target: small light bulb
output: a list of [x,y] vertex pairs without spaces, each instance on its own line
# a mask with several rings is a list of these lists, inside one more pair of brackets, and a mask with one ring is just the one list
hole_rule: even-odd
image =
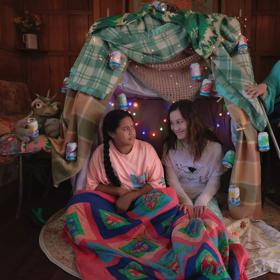
[[222,116],[222,113],[219,113],[219,116]]
[[156,135],[156,133],[153,132],[152,135],[154,138]]

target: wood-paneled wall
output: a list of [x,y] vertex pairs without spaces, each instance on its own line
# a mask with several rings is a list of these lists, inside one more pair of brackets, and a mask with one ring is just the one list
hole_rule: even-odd
[[0,2],[0,79],[19,81],[25,81],[27,76],[24,66],[23,60],[20,54],[15,47],[16,34],[13,19],[15,16],[15,0],[4,0]]
[[237,17],[240,22],[243,32],[249,40],[248,42],[254,68],[255,78],[258,83],[262,82],[268,74],[273,66],[280,58],[280,41],[278,37],[280,33],[280,0],[266,1],[268,0],[238,0],[234,1],[228,0],[219,0],[221,4],[222,12],[228,15]]
[[20,12],[27,10],[40,16],[43,22],[42,29],[38,35],[39,50],[26,50],[22,49],[21,37],[17,38],[16,43],[23,58],[27,73],[27,83],[32,93],[38,93],[42,95],[46,94],[47,90],[50,89],[52,94],[58,93],[58,99],[62,101],[64,98],[60,91],[64,77],[68,76],[69,71],[77,56],[85,40],[88,29],[93,22],[93,15],[92,0],[81,0],[77,1],[73,0],[39,0],[35,1],[31,0],[22,0],[22,8]]

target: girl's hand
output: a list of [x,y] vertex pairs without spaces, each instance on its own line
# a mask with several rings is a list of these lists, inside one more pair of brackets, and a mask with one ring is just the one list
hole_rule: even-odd
[[117,196],[120,197],[121,197],[129,192],[129,190],[123,187],[117,187]]
[[255,98],[259,96],[263,96],[266,92],[267,88],[267,85],[263,83],[262,83],[258,85],[252,85],[248,86],[245,88],[245,92],[252,98]]
[[116,205],[115,203],[118,212],[126,212],[130,206],[133,200],[132,195],[131,197],[129,193],[127,193],[121,196],[116,200]]
[[206,206],[195,206],[193,209],[193,218],[202,218],[206,209]]
[[183,211],[185,215],[186,213],[189,217],[190,220],[193,216],[193,205],[191,204],[186,203],[182,203],[179,205],[179,209]]

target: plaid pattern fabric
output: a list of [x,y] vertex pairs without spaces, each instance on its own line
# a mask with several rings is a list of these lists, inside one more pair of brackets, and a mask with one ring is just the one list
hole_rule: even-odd
[[[236,122],[245,129],[240,132],[235,164],[231,180],[240,187],[242,206],[230,209],[234,217],[251,216],[257,217],[260,213],[260,165],[259,154],[256,149],[256,130],[263,130],[266,124],[258,102],[247,98],[244,92],[244,86],[254,83],[254,78],[249,54],[237,54],[237,46],[240,35],[240,26],[236,19],[217,14],[205,15],[194,13],[190,11],[167,12],[163,13],[157,11],[147,4],[140,12],[105,18],[98,21],[91,27],[87,40],[70,72],[69,87],[74,90],[79,91],[76,95],[72,92],[68,93],[63,114],[64,126],[64,139],[54,140],[53,173],[55,184],[73,176],[80,170],[89,152],[93,139],[97,139],[97,126],[104,111],[109,98],[127,66],[129,59],[142,64],[160,63],[171,59],[191,45],[195,52],[204,58],[212,67],[216,82],[216,88],[226,101],[230,101],[229,110]],[[112,50],[119,50],[124,54],[121,67],[112,71],[108,65],[108,56]],[[64,158],[66,144],[73,141],[78,142],[78,158],[76,162],[67,162]]]
[[[128,64],[128,59],[143,64],[164,62],[172,58],[190,46],[200,55],[209,62],[212,54],[217,89],[222,96],[241,108],[248,114],[252,123],[257,130],[263,130],[266,123],[258,103],[247,98],[244,92],[244,87],[249,84],[254,84],[251,61],[248,54],[236,55],[237,45],[241,34],[239,22],[235,19],[220,14],[205,15],[189,11],[167,12],[163,13],[154,9],[152,5],[145,5],[143,9],[137,13],[115,16],[102,19],[96,22],[90,29],[87,40],[70,72],[69,87],[74,90],[78,90],[98,98],[103,99],[112,92],[117,82],[121,77]],[[110,52],[118,49],[123,55],[123,60],[120,68],[113,70],[108,66]]]
[[230,184],[233,184],[239,187],[240,191],[240,199],[241,203],[240,206],[229,206],[229,210],[233,218],[240,219],[247,217],[258,219],[261,217],[262,208],[261,205],[261,174],[260,155],[257,149],[257,133],[256,131],[250,122],[248,116],[238,107],[230,102],[226,101],[227,107],[232,117],[237,124],[237,144],[235,160],[231,176]]
[[[97,144],[99,122],[105,111],[109,96],[105,100],[100,100],[80,92],[76,93],[68,90],[65,101],[64,109],[62,117],[62,125],[63,129],[61,137],[58,139],[51,139],[53,147],[52,152],[52,169],[54,184],[55,186],[67,179],[72,177],[80,171],[91,150],[93,143]],[[67,161],[65,158],[66,145],[70,142],[76,142],[78,146],[77,153],[77,161]]]

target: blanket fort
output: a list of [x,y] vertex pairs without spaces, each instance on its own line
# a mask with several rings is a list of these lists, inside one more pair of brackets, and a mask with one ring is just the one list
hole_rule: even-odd
[[82,192],[76,195],[70,200],[67,211],[65,231],[67,240],[72,244],[76,257],[76,265],[83,279],[201,279],[247,279],[245,268],[248,256],[242,245],[234,243],[224,225],[211,211],[207,210],[203,219],[189,219],[178,207],[178,202],[175,192],[172,188],[154,190],[138,198],[131,209],[124,213],[117,213],[114,205],[115,197],[96,191],[92,192]]

